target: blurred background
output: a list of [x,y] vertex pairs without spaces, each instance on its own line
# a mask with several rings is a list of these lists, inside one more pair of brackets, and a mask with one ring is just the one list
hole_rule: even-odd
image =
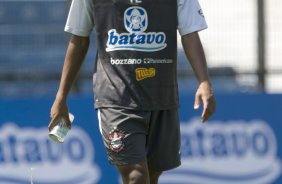
[[[165,184],[282,184],[281,168],[282,148],[281,124],[282,81],[282,0],[199,0],[209,28],[199,33],[205,50],[210,74],[217,99],[217,112],[204,127],[200,122],[200,112],[193,110],[194,93],[198,84],[184,54],[180,41],[178,45],[178,75],[181,105],[180,112],[182,137],[182,166],[174,171],[166,173],[161,177],[160,183]],[[92,76],[96,53],[96,44],[94,32],[91,38],[91,45],[85,61],[72,89],[69,104],[70,110],[75,116],[74,126],[64,144],[60,145],[51,142],[47,135],[47,126],[49,122],[49,112],[58,87],[69,37],[64,31],[65,24],[71,0],[0,0],[0,184],[18,184],[31,182],[34,177],[34,183],[63,184],[105,184],[122,183],[116,170],[108,164],[99,131],[96,114],[93,109]],[[68,170],[62,174],[62,170]]]

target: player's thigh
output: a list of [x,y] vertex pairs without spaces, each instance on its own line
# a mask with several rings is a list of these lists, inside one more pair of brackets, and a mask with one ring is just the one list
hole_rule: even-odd
[[151,118],[149,135],[147,139],[148,143],[147,142],[147,147],[148,153],[147,151],[148,165],[149,169],[155,172],[167,170],[174,168],[180,165],[180,125],[178,111],[177,109],[172,109],[170,110],[156,111],[152,114]]
[[147,122],[150,115],[146,112],[139,111],[135,111],[123,109],[111,108],[103,108],[98,110],[98,115],[100,128],[103,140],[107,153],[109,162],[117,166],[122,165],[128,165],[132,164],[143,163],[147,161],[146,156],[146,137],[148,130],[148,126]]

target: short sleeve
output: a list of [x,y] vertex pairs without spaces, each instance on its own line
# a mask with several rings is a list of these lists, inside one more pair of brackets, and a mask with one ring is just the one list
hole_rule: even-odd
[[178,28],[180,35],[185,35],[193,32],[200,31],[207,28],[207,25],[203,12],[199,3],[198,0],[177,0],[178,2]]
[[89,36],[91,33],[93,29],[94,25],[94,21],[93,16],[94,12],[93,1],[91,0],[72,0],[72,3],[69,12],[67,20],[65,27],[65,31],[75,35],[82,36]]

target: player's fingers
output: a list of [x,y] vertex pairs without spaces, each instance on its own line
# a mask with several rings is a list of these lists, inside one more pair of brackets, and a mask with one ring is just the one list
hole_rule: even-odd
[[208,103],[209,102],[205,99],[203,99],[203,111],[201,116],[202,122],[205,122],[206,121],[208,116],[209,116]]
[[210,115],[211,117],[214,112],[215,112],[216,106],[215,98],[212,95],[209,99],[203,102],[204,103],[204,107],[202,115],[202,121],[204,122],[209,119]]
[[216,101],[214,96],[211,96],[208,101],[208,107],[207,108],[209,109],[211,116],[216,110]]
[[71,129],[71,123],[69,117],[65,118],[64,117],[64,122],[66,127],[69,129]]
[[54,117],[52,117],[50,122],[48,126],[48,130],[51,131],[53,128],[55,126],[59,123],[60,117],[58,116]]
[[201,101],[201,96],[200,95],[196,93],[195,98],[194,105],[194,109],[199,109]]
[[210,111],[206,109],[207,110],[204,110],[201,118],[203,123],[206,122],[211,115]]

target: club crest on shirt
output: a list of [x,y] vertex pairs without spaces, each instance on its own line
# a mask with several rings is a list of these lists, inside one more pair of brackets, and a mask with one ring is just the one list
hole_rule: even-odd
[[123,139],[124,141],[124,133],[118,129],[116,128],[114,128],[114,129],[110,131],[108,139],[110,142],[109,141],[109,146],[110,150],[117,153],[121,151],[122,151],[125,146]]
[[124,13],[124,26],[127,32],[122,33],[118,33],[116,29],[112,29],[108,31],[108,38],[106,48],[107,52],[118,50],[131,50],[147,52],[153,52],[161,50],[165,48],[167,44],[166,43],[166,36],[164,32],[146,32],[149,22],[147,13],[145,9],[141,7],[137,6],[133,6],[126,9]]
[[133,32],[138,33],[144,32],[147,28],[148,24],[148,19],[147,15],[146,10],[140,7],[133,7],[124,12],[124,24],[127,31],[131,33]]

